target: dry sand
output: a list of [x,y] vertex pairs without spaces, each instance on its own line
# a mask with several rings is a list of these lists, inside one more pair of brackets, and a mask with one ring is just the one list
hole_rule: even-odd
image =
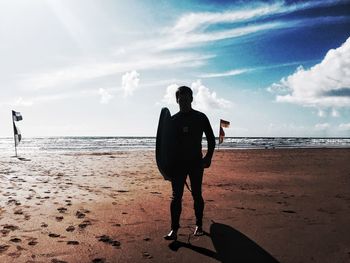
[[190,192],[185,191],[178,243],[166,241],[161,237],[169,230],[169,218],[170,184],[161,178],[154,161],[154,152],[149,150],[107,153],[47,154],[26,156],[31,161],[1,156],[0,169],[0,262],[202,262],[350,262],[350,149],[269,149],[265,150],[216,150],[211,168],[206,170],[203,185],[203,193],[206,204],[205,208],[204,229],[208,234],[199,238],[191,236],[195,223]]

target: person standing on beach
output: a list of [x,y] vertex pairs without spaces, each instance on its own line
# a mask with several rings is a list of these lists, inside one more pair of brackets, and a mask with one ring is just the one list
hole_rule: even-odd
[[[182,207],[182,198],[187,175],[189,176],[192,190],[192,195],[194,202],[194,208],[196,219],[196,227],[194,233],[197,236],[203,235],[202,223],[204,206],[204,201],[202,195],[202,183],[204,168],[210,167],[215,145],[215,139],[212,128],[208,119],[204,113],[192,109],[193,94],[191,89],[186,86],[180,86],[176,92],[176,100],[179,105],[179,112],[172,117],[175,131],[175,137],[176,151],[174,163],[174,168],[171,176],[172,194],[172,198],[170,207],[171,217],[171,229],[169,233],[163,237],[167,240],[177,240],[177,232],[180,226],[179,224]],[[202,153],[202,139],[204,131],[208,144],[208,149],[204,159]]]

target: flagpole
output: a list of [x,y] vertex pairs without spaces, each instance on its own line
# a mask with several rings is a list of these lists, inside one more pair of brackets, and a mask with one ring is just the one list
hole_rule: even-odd
[[15,150],[15,157],[17,157],[17,150],[16,145],[15,130],[15,123],[13,117],[13,113],[12,111],[12,115],[13,127],[14,138]]
[[220,132],[221,122],[220,120],[219,126],[219,130],[218,143],[218,150],[219,152],[220,142]]

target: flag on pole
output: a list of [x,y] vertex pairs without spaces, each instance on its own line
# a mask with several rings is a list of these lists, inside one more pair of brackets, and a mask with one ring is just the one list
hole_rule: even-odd
[[15,123],[14,124],[14,136],[15,144],[16,148],[18,146],[20,141],[21,141],[22,135],[21,137],[21,133],[18,127],[17,127]]
[[219,138],[219,144],[223,143],[224,137],[225,137],[225,133],[223,129],[224,128],[229,128],[230,124],[230,123],[231,122],[227,121],[220,119],[220,123]]
[[22,113],[18,112],[12,110],[13,121],[21,121],[23,119],[21,114]]
[[17,111],[12,110],[12,116],[13,124],[14,134],[15,152],[17,158],[17,147],[22,138],[21,133],[19,129],[15,123],[15,122],[23,120],[23,118],[20,112],[15,112]]

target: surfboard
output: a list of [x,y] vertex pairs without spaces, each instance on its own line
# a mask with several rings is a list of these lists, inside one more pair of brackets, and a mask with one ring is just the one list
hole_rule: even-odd
[[171,181],[171,171],[172,163],[174,159],[174,151],[175,145],[174,130],[172,126],[172,118],[170,112],[168,108],[162,108],[159,119],[157,131],[156,142],[156,162],[159,170],[164,179]]

